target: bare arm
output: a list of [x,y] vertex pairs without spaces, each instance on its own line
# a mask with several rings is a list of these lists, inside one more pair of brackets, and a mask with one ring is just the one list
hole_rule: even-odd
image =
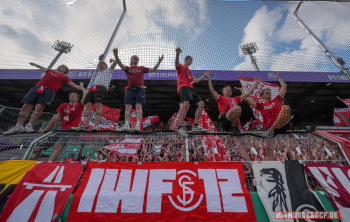
[[44,67],[34,63],[30,62],[29,64],[36,67],[40,69],[44,72],[47,72],[47,68]]
[[281,88],[279,92],[280,97],[283,99],[285,96],[287,89],[287,84],[279,77],[279,73],[280,72],[276,71],[277,75],[276,74],[276,78],[279,82],[281,86]]
[[176,48],[176,54],[175,63],[175,67],[178,67],[179,65],[179,56],[182,51],[180,47]]
[[257,87],[260,82],[262,77],[259,77],[259,78],[255,80],[255,84],[244,94],[241,95],[241,99],[242,101],[249,97],[254,91]]
[[78,85],[77,85],[71,81],[67,83],[68,85],[78,90],[84,91],[84,87],[80,85],[84,83],[80,83],[79,87]]
[[112,63],[110,67],[111,67],[111,70],[115,70],[114,69],[117,64],[117,61],[113,59],[110,59],[110,63]]
[[215,100],[217,100],[219,98],[219,94],[214,90],[210,77],[208,75],[208,85],[210,93],[211,93]]
[[[256,108],[257,107],[257,103],[252,99],[248,97],[246,97],[245,100],[247,103]],[[244,93],[245,94],[242,88],[239,88],[235,87],[235,89],[240,90],[243,96]]]
[[43,133],[47,131],[60,119],[61,114],[59,111],[50,121],[46,128],[40,131],[40,133]]
[[149,69],[149,72],[155,72],[158,68],[164,57],[164,55],[163,55],[159,57],[159,61],[158,62],[154,67]]
[[118,56],[118,49],[116,48],[114,49],[113,50],[113,54],[114,52],[115,59],[117,63],[121,68],[124,72],[126,70],[126,66],[122,64],[122,63]]

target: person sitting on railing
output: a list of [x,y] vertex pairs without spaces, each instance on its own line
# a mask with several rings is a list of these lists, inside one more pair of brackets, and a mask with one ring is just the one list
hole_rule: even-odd
[[[31,62],[29,64],[36,67],[40,69],[46,73],[41,79],[24,97],[21,102],[24,104],[19,115],[16,126],[15,126],[2,134],[6,135],[10,135],[10,134],[26,132],[30,133],[34,132],[33,125],[35,121],[39,119],[45,107],[50,105],[55,96],[55,92],[59,89],[66,83],[76,89],[83,91],[85,90],[81,82],[79,86],[73,83],[70,78],[66,74],[70,71],[66,65],[59,65],[56,72],[49,70],[44,67]],[[34,111],[31,116],[29,121],[25,127],[23,125],[29,116],[31,111],[34,107]]]
[[[40,133],[44,133],[50,130],[52,126],[54,126],[57,121],[61,120],[60,130],[65,131],[70,130],[71,127],[79,126],[80,119],[84,109],[84,103],[78,103],[80,98],[79,94],[75,92],[71,92],[69,95],[69,103],[62,103],[56,111],[56,114],[45,128],[39,131]],[[53,149],[48,161],[55,161],[60,153],[62,148],[71,138],[71,134],[67,134],[63,135],[60,135],[55,142]],[[38,159],[42,151],[50,147],[42,147],[37,149],[36,153],[33,159],[36,160]],[[84,90],[83,100],[86,95],[86,90]]]
[[[209,75],[203,72],[203,74],[208,80],[208,84],[209,90],[212,95],[217,102],[220,115],[219,114],[218,121],[219,125],[227,132],[231,132],[237,134],[241,133],[239,128],[237,124],[240,116],[242,112],[242,110],[239,104],[252,94],[260,82],[261,81],[261,77],[255,81],[255,83],[246,93],[242,93],[242,95],[238,96],[232,97],[232,88],[228,85],[223,88],[222,91],[223,96],[217,93],[214,89]],[[237,89],[239,88],[234,87]]]

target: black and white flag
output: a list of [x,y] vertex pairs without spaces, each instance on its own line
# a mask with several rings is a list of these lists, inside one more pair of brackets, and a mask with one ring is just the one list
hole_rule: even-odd
[[[304,168],[304,165],[299,163],[299,161],[287,161],[283,162],[279,161],[265,161],[263,162],[254,162],[253,165],[254,177],[255,177],[258,194],[263,204],[271,222],[277,221],[281,221],[281,219],[275,219],[275,211],[326,211],[315,193],[309,190],[307,185]],[[333,220],[309,220],[292,220],[294,219],[286,220],[285,218],[284,222],[293,222],[312,221],[323,222],[327,221],[331,222]]]

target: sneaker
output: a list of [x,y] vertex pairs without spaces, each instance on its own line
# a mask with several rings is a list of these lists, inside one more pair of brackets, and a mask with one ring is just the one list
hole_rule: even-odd
[[274,137],[274,133],[270,128],[266,130],[261,133],[261,136],[264,138],[270,138]]
[[25,132],[30,133],[32,133],[36,131],[31,127],[26,127],[24,128]]
[[119,132],[130,132],[131,130],[130,126],[128,125],[124,125],[120,128],[117,128],[116,131]]
[[141,132],[140,125],[136,125],[133,131],[137,132]]
[[240,129],[236,126],[237,127],[230,127],[232,128],[228,130],[230,131],[227,131],[235,135],[241,135],[241,133]]
[[98,132],[99,131],[99,127],[95,125],[95,127],[94,125],[91,131]]
[[78,131],[89,131],[88,128],[88,127],[83,126],[80,126],[76,127],[72,127],[71,130]]
[[25,130],[23,126],[16,126],[12,127],[7,131],[2,134],[4,135],[8,135],[18,133],[25,132]]
[[193,124],[192,132],[207,132],[207,129],[202,128],[199,124],[195,124],[194,126]]
[[186,136],[186,131],[185,131],[183,126],[179,126],[176,130],[175,132],[179,135],[182,136]]

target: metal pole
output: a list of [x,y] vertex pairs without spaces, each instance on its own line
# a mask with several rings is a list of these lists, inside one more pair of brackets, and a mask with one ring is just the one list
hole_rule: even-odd
[[47,69],[51,69],[55,64],[63,53],[63,51],[59,51],[59,52],[50,64],[47,68]]
[[338,62],[336,57],[333,54],[322,41],[322,40],[318,38],[306,24],[299,18],[297,14],[302,2],[303,1],[300,1],[294,13],[293,12],[293,16],[296,20],[302,27],[307,33],[316,43],[327,55],[340,70],[346,75],[349,80],[350,78],[350,74],[349,70]]
[[[104,61],[110,49],[116,35],[118,31],[124,17],[126,13],[126,5],[125,0],[123,0],[123,12],[111,37],[109,41],[103,54],[103,56],[102,60]],[[87,88],[90,88],[92,86],[97,74],[99,69],[98,70],[98,66],[93,74],[91,79]]]
[[257,65],[256,61],[253,55],[251,54],[249,54],[251,62],[255,70],[255,71],[259,71],[259,69]]
[[184,149],[185,153],[184,151],[185,155],[185,162],[189,162],[189,146],[188,142],[189,143],[188,137],[187,135],[184,139],[184,147],[185,151]]
[[24,155],[22,159],[23,160],[28,160],[28,159],[30,156],[33,150],[32,149],[34,145],[35,144],[40,140],[45,138],[54,132],[52,131],[51,131],[47,133],[32,141],[28,147],[25,154]]

